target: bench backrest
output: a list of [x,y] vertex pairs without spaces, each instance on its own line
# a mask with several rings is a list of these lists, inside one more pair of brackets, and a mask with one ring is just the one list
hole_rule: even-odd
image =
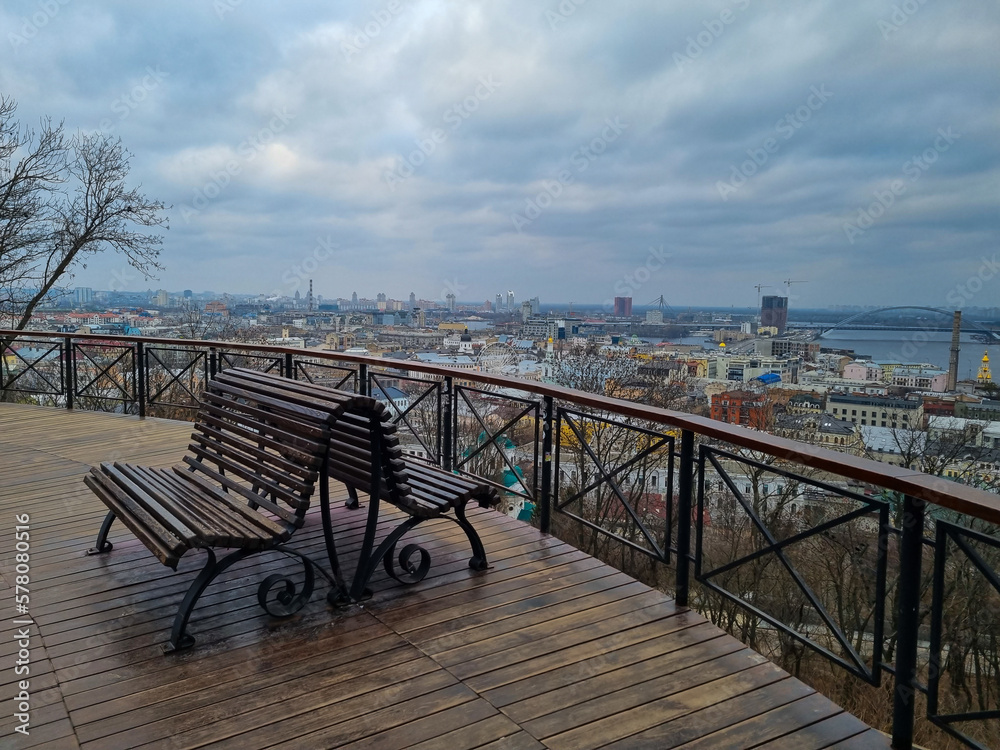
[[287,393],[271,384],[251,381],[224,372],[208,384],[202,398],[188,453],[183,459],[189,470],[205,481],[223,487],[235,502],[241,501],[293,527],[301,526],[324,461],[332,418],[330,410],[323,405],[317,408],[299,400],[289,399]]
[[397,504],[406,504],[410,489],[395,427],[385,406],[373,398],[244,369],[227,369],[212,382],[245,391],[266,387],[280,393],[283,400],[307,409],[324,412],[330,416],[329,452],[327,471],[331,478],[370,491],[374,467],[381,497]]

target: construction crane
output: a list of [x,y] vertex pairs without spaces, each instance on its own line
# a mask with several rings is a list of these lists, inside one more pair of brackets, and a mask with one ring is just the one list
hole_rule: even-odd
[[758,284],[753,287],[757,290],[757,309],[760,310],[761,298],[761,290],[764,288],[771,288],[771,285]]
[[795,280],[787,279],[783,282],[790,290],[790,285],[798,283],[809,283],[805,280]]

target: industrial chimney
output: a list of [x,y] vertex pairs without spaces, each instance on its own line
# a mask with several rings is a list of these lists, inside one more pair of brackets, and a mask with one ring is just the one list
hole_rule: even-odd
[[947,390],[953,393],[957,387],[959,363],[961,325],[961,311],[954,311],[952,335],[949,364]]

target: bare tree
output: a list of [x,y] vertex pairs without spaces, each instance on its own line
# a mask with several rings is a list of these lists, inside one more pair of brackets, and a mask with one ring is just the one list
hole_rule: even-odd
[[15,120],[16,102],[0,95],[0,320],[16,329],[24,329],[36,307],[90,257],[109,248],[123,255],[128,263],[147,277],[160,267],[157,261],[162,237],[147,233],[146,228],[167,226],[162,202],[150,200],[138,188],[127,187],[131,155],[118,139],[100,133],[67,135],[63,124],[44,119],[38,131],[23,127]]

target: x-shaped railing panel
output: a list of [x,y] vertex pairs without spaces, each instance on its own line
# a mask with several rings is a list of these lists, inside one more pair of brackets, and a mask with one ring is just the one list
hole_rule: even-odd
[[[666,563],[670,560],[673,514],[674,437],[667,434],[622,421],[559,407],[557,411],[555,433],[556,437],[554,479],[555,509],[594,530],[644,554]],[[665,468],[667,473],[666,482],[662,485],[664,502],[664,530],[662,543],[637,509],[633,499],[622,488],[620,479],[637,484],[641,496],[646,490],[646,470]],[[644,541],[645,545],[621,534],[584,515],[588,495],[603,485],[608,488]],[[568,429],[578,451],[577,460],[596,469],[596,478],[562,499],[560,489],[563,456],[568,447],[564,443],[564,424]],[[597,455],[587,431],[607,433],[612,444],[604,457]],[[581,513],[576,513],[568,508],[572,503],[580,503]],[[629,434],[625,442],[635,441],[635,445],[618,445]],[[611,458],[618,465],[608,468]],[[655,458],[652,468],[646,459]],[[614,526],[622,525],[616,516]]]
[[285,377],[284,366],[284,358],[277,356],[257,355],[223,351],[219,353],[219,369],[238,368],[251,369],[266,373],[272,373]]
[[[148,347],[144,349],[145,359],[144,363],[147,387],[147,401],[149,405],[171,406],[183,408],[199,408],[199,394],[192,390],[183,379],[188,374],[193,381],[199,373],[202,386],[208,381],[208,361],[207,352],[203,350],[171,348],[160,348]],[[176,385],[182,393],[187,394],[189,401],[184,403],[165,400],[160,398]],[[185,366],[178,368],[177,363],[169,363],[163,360],[172,358],[185,353],[189,358]],[[154,380],[152,376],[154,370],[164,373],[167,381],[153,388]],[[201,372],[197,373],[199,362]]]
[[[392,423],[404,426],[417,441],[431,462],[437,464],[441,451],[441,423],[442,381],[432,381],[400,375],[389,375],[369,371],[369,393],[389,407]],[[421,430],[415,427],[411,418],[420,415],[419,406],[433,393],[436,397],[436,404],[432,407],[434,411],[434,438],[428,442],[421,434]],[[417,398],[412,398],[412,394],[406,393],[409,403],[406,408],[402,408],[390,397],[386,380],[395,380],[401,385],[405,383],[417,383],[427,386],[422,390],[418,390]]]
[[[938,520],[936,530],[933,593],[931,616],[930,660],[928,675],[927,715],[932,722],[970,747],[986,749],[991,746],[968,734],[975,728],[960,729],[957,725],[970,722],[1000,721],[1000,708],[990,708],[973,711],[939,713],[941,699],[940,690],[943,669],[944,612],[948,583],[948,553],[949,541],[963,556],[953,564],[961,567],[961,575],[979,574],[984,579],[992,595],[980,598],[973,606],[978,609],[984,628],[977,627],[977,623],[971,621],[967,628],[975,638],[990,642],[995,654],[995,633],[981,632],[997,626],[996,611],[991,612],[990,598],[995,611],[1000,595],[1000,573],[983,555],[989,549],[1000,560],[1000,538],[965,528],[944,520]],[[960,652],[961,668],[974,675],[979,682],[993,685],[993,706],[1000,700],[1000,665],[992,663],[992,673],[983,674],[982,662],[976,670],[968,664],[969,658],[967,654]]]
[[[0,362],[3,368],[2,390],[8,390],[33,394],[59,396],[65,392],[65,379],[63,365],[63,342],[44,342],[28,340],[21,340],[25,345],[40,344],[46,348],[37,356],[30,360],[21,355],[21,351],[8,345],[0,355]],[[39,365],[54,361],[58,364],[58,385],[42,370],[38,369]],[[36,378],[49,387],[49,390],[27,387],[13,387],[18,384],[30,384],[29,374],[33,374]],[[10,355],[25,365],[12,372],[7,361]],[[54,352],[57,357],[51,357]]]
[[[887,503],[730,452],[704,445],[699,448],[697,518],[706,518],[706,465],[713,468],[763,542],[763,547],[705,571],[705,521],[697,524],[695,563],[695,577],[701,583],[796,640],[869,683],[878,685],[881,679],[889,522],[889,507]],[[877,516],[878,525],[870,635],[864,634],[863,639],[872,643],[871,664],[861,655],[789,556],[792,547],[807,540],[828,535],[836,528],[873,515]],[[745,467],[752,472],[773,474],[794,481],[796,488],[805,485],[859,503],[859,507],[779,540],[752,501],[747,498],[720,461],[719,457]],[[757,560],[765,561],[772,555],[801,593],[820,622],[813,627],[824,627],[845,656],[838,654],[782,621],[762,607],[750,602],[713,580]]]
[[[81,355],[82,360],[73,355],[73,365],[75,389],[75,396],[107,400],[129,402],[134,402],[138,399],[135,390],[135,377],[136,371],[135,348],[127,345],[109,344],[73,343],[73,353]],[[121,350],[119,354],[105,364],[97,361],[88,350],[94,350],[103,352]],[[81,371],[89,368],[87,362],[96,372],[86,384],[80,385]],[[121,395],[109,395],[93,392],[100,385],[109,385]],[[132,391],[128,390],[131,381]]]
[[[537,477],[540,416],[540,406],[538,402],[456,384],[455,389],[455,432],[453,466],[458,473],[476,477],[502,490],[535,502],[538,498]],[[533,440],[533,463],[535,480],[530,487],[518,466],[510,458],[500,440],[524,419],[530,419],[534,425]],[[463,468],[469,466],[478,456],[487,456],[487,449],[492,449],[494,455],[499,457],[521,489],[516,491],[513,485],[507,485]],[[521,408],[513,417],[509,417],[496,429],[489,427],[487,416],[474,404],[475,397],[491,401],[502,401],[517,405]],[[459,411],[472,417],[477,439],[462,441],[459,437]],[[459,454],[462,445],[467,447]]]
[[325,364],[320,362],[294,361],[295,379],[303,380],[310,383],[339,390],[347,390],[354,393],[358,393],[358,370],[345,367]]

